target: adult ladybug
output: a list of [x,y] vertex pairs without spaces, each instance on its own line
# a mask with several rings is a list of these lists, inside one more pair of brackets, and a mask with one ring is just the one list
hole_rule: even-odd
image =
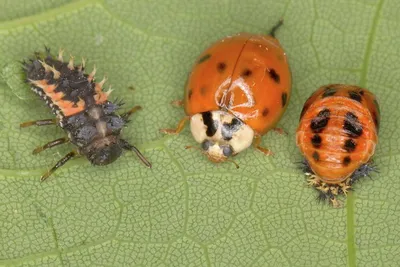
[[256,148],[267,155],[273,154],[269,149],[260,146],[261,137],[271,129],[282,132],[282,130],[274,128],[286,109],[291,95],[291,74],[286,55],[279,42],[275,37],[275,32],[284,23],[281,21],[273,27],[268,35],[258,35],[247,33],[241,33],[221,39],[210,46],[198,57],[188,78],[184,91],[184,100],[176,102],[180,105],[184,105],[186,115],[179,123],[176,129],[161,129],[163,133],[176,134],[182,131],[186,123],[190,119],[190,126],[193,137],[201,145],[203,152],[212,162],[222,162],[244,150],[253,143]]
[[321,87],[310,96],[305,103],[300,116],[300,122],[296,134],[296,143],[304,157],[304,170],[308,178],[308,182],[318,190],[320,194],[319,199],[328,199],[336,207],[340,206],[336,196],[342,194],[346,195],[356,181],[367,175],[372,171],[376,170],[371,161],[377,143],[380,119],[380,110],[376,97],[369,91],[354,85],[330,84]]
[[94,83],[96,68],[89,74],[84,73],[85,65],[84,59],[81,65],[75,67],[73,57],[67,62],[63,62],[63,53],[61,49],[56,59],[50,54],[50,50],[46,48],[46,54],[35,53],[35,58],[23,63],[23,69],[26,75],[26,82],[30,84],[33,91],[43,99],[55,115],[57,119],[51,119],[23,122],[20,127],[52,125],[57,124],[67,133],[67,137],[57,139],[37,148],[32,152],[35,154],[52,147],[69,142],[77,146],[77,149],[70,152],[61,159],[48,171],[41,177],[41,181],[45,180],[57,169],[76,156],[85,156],[94,165],[106,165],[112,163],[121,155],[123,150],[133,150],[147,167],[151,167],[151,165],[140,152],[137,148],[121,138],[121,131],[128,121],[129,116],[142,107],[136,106],[129,111],[120,115],[115,112],[121,107],[122,103],[113,103],[107,99],[112,90],[104,92],[102,87],[106,81],[105,77],[100,83]]

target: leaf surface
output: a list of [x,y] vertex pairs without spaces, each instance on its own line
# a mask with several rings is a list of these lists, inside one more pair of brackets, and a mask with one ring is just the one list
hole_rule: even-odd
[[[2,1],[0,5],[0,149],[0,265],[13,266],[261,266],[397,266],[400,259],[399,193],[400,159],[400,116],[398,111],[400,66],[399,41],[400,7],[397,0],[303,1],[276,1],[272,0],[138,1],[87,0],[79,1]],[[214,165],[195,150],[185,150],[184,145],[196,145],[187,127],[179,136],[165,136],[159,132],[159,128],[174,127],[184,114],[182,109],[171,107],[170,101],[182,98],[185,80],[196,57],[211,43],[225,36],[245,31],[259,33],[267,32],[282,16],[286,21],[277,36],[287,52],[293,74],[293,92],[289,107],[280,124],[290,135],[285,136],[270,132],[263,139],[263,144],[276,154],[269,158],[250,148],[235,158],[241,169],[229,163]],[[86,159],[73,160],[57,171],[49,182],[39,183],[40,175],[71,149],[69,144],[34,155],[30,153],[35,147],[63,136],[62,130],[53,126],[19,129],[19,123],[30,120],[52,118],[51,113],[23,82],[18,61],[28,57],[36,50],[42,50],[45,44],[55,52],[61,47],[78,59],[82,56],[88,59],[89,71],[96,64],[98,80],[105,74],[114,90],[111,96],[125,100],[126,108],[141,105],[143,110],[135,114],[123,134],[126,139],[137,145],[153,164],[153,169],[144,168],[133,153],[125,153],[116,163],[103,167],[92,167]],[[296,165],[301,158],[295,144],[294,136],[303,103],[314,90],[327,83],[357,84],[374,92],[380,101],[382,113],[380,138],[375,157],[380,173],[359,182],[341,209],[334,209],[315,200],[316,192],[307,186],[303,175]]]

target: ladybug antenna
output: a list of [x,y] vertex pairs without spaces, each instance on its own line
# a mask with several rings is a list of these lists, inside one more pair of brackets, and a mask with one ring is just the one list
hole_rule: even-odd
[[281,18],[278,23],[274,26],[273,27],[270,31],[269,35],[270,35],[275,38],[275,34],[278,29],[283,25],[283,18]]

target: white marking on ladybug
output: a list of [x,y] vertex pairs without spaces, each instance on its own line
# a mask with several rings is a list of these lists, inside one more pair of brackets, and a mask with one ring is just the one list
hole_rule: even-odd
[[[241,77],[231,82],[231,78],[227,78],[218,88],[215,94],[215,100],[218,106],[224,109],[226,109],[233,113],[236,117],[242,120],[245,120],[249,118],[257,117],[259,112],[255,110],[247,114],[240,112],[235,111],[236,108],[242,108],[240,107],[251,108],[255,106],[255,100],[252,91],[247,82]],[[241,92],[245,95],[247,100],[245,102],[241,103],[234,104],[235,100],[235,95],[234,90],[239,88]],[[229,88],[225,87],[229,84]],[[218,102],[219,97],[220,101]]]

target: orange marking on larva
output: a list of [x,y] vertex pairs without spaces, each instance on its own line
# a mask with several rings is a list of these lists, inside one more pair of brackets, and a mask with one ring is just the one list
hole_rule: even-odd
[[43,89],[48,85],[46,80],[42,79],[44,80],[30,80],[29,78],[29,82],[34,85],[42,89]]
[[65,116],[70,116],[82,111],[84,109],[85,105],[85,104],[84,100],[80,99],[77,103],[75,103],[71,101],[62,100],[58,101],[54,101],[57,106],[58,106]]
[[49,96],[50,96],[49,94],[53,93],[57,87],[57,85],[55,84],[47,84],[47,86],[43,87],[43,91]]
[[46,93],[46,95],[47,95],[51,98],[54,103],[55,101],[55,104],[57,104],[56,102],[62,99],[65,95],[63,92],[54,92],[56,93],[52,92],[54,93]]
[[96,104],[100,104],[104,102],[108,99],[108,94],[106,93],[101,92],[97,94],[94,97],[96,101]]
[[76,103],[74,103],[70,101],[60,101],[60,105],[58,105],[58,106],[66,117],[73,115],[82,111],[85,107],[85,101],[82,99],[81,99]]

